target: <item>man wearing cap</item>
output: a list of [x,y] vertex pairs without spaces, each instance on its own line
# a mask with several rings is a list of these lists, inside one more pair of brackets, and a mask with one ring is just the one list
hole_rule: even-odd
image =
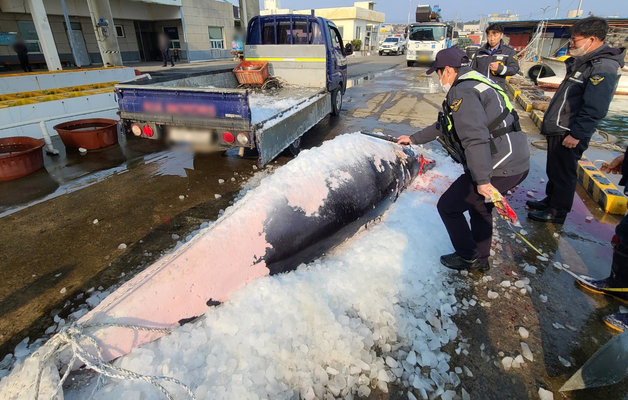
[[[468,60],[464,52],[457,48],[450,48],[439,51],[433,64],[427,73],[437,72],[440,83],[447,94],[437,122],[410,136],[398,137],[398,144],[421,144],[437,139],[454,159],[463,165],[464,173],[453,182],[440,198],[437,207],[455,250],[454,253],[441,256],[441,263],[449,268],[486,271],[490,268],[489,260],[492,232],[492,213],[493,205],[489,200],[494,191],[504,193],[524,180],[529,171],[529,150],[526,136],[520,129],[517,115],[501,87],[467,66]],[[467,223],[464,211],[469,211],[471,225]]]
[[497,23],[488,25],[486,30],[487,38],[487,43],[479,49],[472,61],[471,68],[490,78],[504,88],[506,87],[506,76],[512,76],[519,72],[519,65],[516,56],[516,51],[511,47],[503,43],[504,30],[503,25]]

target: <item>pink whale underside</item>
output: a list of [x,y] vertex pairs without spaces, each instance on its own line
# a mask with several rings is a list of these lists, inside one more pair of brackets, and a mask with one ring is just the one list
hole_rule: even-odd
[[[241,206],[239,211],[230,213],[174,252],[165,256],[116,290],[91,311],[78,321],[85,326],[103,323],[130,324],[154,328],[166,328],[176,326],[181,319],[202,315],[206,309],[208,300],[224,301],[233,292],[247,283],[270,273],[264,261],[254,264],[254,260],[263,256],[270,245],[266,243],[263,228],[266,213],[258,208],[250,207],[245,210]],[[164,334],[116,327],[106,327],[86,330],[98,341],[104,358],[108,361],[128,353],[134,348],[157,339]]]

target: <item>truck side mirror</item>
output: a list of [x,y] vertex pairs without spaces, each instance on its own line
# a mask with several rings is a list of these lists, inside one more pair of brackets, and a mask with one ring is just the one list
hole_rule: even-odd
[[345,53],[346,55],[350,55],[353,54],[353,45],[351,43],[347,43],[345,47]]

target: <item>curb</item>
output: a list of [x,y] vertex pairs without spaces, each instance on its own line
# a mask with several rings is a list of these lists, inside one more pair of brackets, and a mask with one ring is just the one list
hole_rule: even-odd
[[617,215],[625,215],[628,205],[628,199],[617,188],[593,163],[589,161],[583,156],[578,163],[578,168],[577,172],[578,180],[594,201],[599,204],[606,213]]

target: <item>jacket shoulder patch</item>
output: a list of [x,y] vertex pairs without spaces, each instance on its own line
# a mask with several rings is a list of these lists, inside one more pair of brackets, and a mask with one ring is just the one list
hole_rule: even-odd
[[461,98],[454,100],[450,106],[451,110],[454,112],[458,111],[459,108],[462,103],[463,99]]
[[604,76],[598,75],[594,75],[590,77],[590,80],[593,85],[597,85],[603,81],[604,80]]

